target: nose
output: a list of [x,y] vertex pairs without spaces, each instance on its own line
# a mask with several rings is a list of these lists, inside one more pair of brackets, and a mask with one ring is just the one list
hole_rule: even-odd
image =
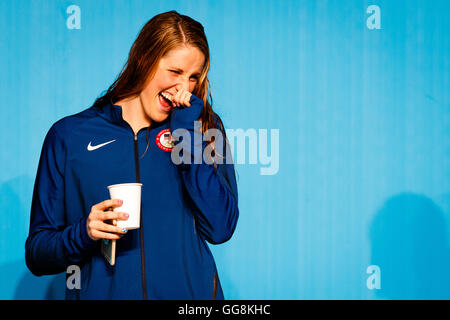
[[190,81],[189,77],[185,76],[180,76],[178,80],[177,88],[178,90],[183,89],[187,91],[189,91],[189,87]]

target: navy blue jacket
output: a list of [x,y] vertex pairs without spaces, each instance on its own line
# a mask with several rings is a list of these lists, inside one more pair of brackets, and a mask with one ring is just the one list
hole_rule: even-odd
[[[206,242],[219,244],[229,240],[235,229],[239,214],[237,188],[233,163],[215,165],[206,163],[176,164],[171,160],[171,151],[166,150],[157,143],[158,134],[184,127],[193,136],[194,122],[201,114],[203,102],[192,94],[190,107],[175,108],[164,122],[153,122],[149,128],[141,130],[135,135],[128,123],[123,120],[121,107],[112,103],[99,107],[93,106],[77,114],[63,118],[53,125],[46,136],[41,155],[33,194],[29,234],[26,243],[26,264],[34,275],[44,275],[65,272],[70,265],[78,265],[81,270],[81,286],[79,290],[66,288],[66,299],[224,299],[215,262]],[[100,252],[100,241],[94,241],[87,234],[86,221],[92,206],[109,198],[108,185],[130,182],[142,182],[141,228],[129,231],[122,239],[117,240],[116,266],[110,266]],[[87,145],[98,145],[114,140],[115,141],[89,152]],[[223,147],[215,148],[224,152],[228,145],[224,143]]]

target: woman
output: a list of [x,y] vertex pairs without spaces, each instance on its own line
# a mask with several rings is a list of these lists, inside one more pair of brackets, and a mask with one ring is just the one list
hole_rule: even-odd
[[[29,234],[26,244],[26,264],[35,275],[62,273],[72,264],[81,268],[81,287],[77,289],[66,288],[66,299],[224,299],[214,259],[205,241],[215,244],[226,242],[233,234],[239,214],[236,182],[233,163],[194,161],[193,148],[211,149],[215,160],[228,151],[226,143],[220,143],[221,139],[194,143],[194,125],[201,122],[200,130],[217,129],[225,135],[221,120],[212,110],[207,76],[210,63],[208,46],[202,25],[188,17],[173,11],[154,16],[142,29],[131,49],[127,63],[117,79],[102,97],[98,98],[91,108],[56,122],[49,131],[44,142],[34,189]],[[110,199],[106,186],[128,182],[142,182],[141,228],[127,232],[111,224],[109,220],[127,220],[127,213],[109,210],[121,206],[121,199]],[[113,267],[109,265],[100,253],[100,239],[117,239],[116,263]],[[192,161],[175,162],[172,154],[179,144],[184,144],[181,155],[191,157]],[[185,130],[191,137],[191,143],[184,134],[170,141],[170,132]]]

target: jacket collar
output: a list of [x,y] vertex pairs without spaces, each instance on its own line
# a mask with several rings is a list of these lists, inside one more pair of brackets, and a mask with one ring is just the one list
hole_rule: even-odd
[[[97,108],[97,110],[101,116],[110,122],[116,124],[129,128],[129,124],[123,119],[122,113],[123,111],[121,106],[113,103],[110,99],[110,102],[102,107]],[[152,121],[150,129],[153,129],[161,126],[165,124],[170,123],[171,113],[164,121],[160,122]]]

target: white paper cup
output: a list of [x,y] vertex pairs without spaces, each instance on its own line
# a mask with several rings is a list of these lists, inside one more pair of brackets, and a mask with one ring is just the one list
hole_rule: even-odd
[[125,183],[123,184],[117,184],[108,186],[109,191],[111,199],[119,199],[123,201],[122,206],[113,208],[115,212],[116,211],[123,212],[129,214],[128,220],[117,220],[117,225],[118,227],[130,230],[132,229],[136,229],[140,227],[140,220],[141,198],[141,190],[142,184],[138,183]]

